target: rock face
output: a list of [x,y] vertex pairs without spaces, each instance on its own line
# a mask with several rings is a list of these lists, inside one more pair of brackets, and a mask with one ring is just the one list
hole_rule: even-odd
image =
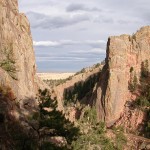
[[[70,91],[68,90],[72,91],[74,88],[75,84],[78,85],[81,81],[81,83],[85,82],[91,77],[99,73],[101,68],[102,68],[102,65],[101,65],[97,67],[93,66],[93,67],[86,68],[84,72],[79,72],[72,76],[69,77],[71,78],[67,80],[63,83],[57,86],[55,86],[53,90],[55,92],[51,95],[54,97],[57,97],[58,103],[58,108],[61,110],[63,110],[63,104],[65,92],[66,90]],[[71,118],[70,120],[72,120]]]
[[18,99],[22,99],[27,96],[27,97],[31,97],[34,96],[37,90],[36,76],[35,73],[36,72],[35,57],[33,49],[32,40],[30,29],[30,26],[28,20],[24,14],[19,13],[18,8],[18,4],[17,0],[0,0],[0,66],[1,64],[0,71],[0,84],[2,87],[4,83],[6,87],[6,85],[13,89],[13,91]]
[[[126,101],[130,99],[130,95],[131,95],[128,89],[128,85],[133,75],[139,78],[141,70],[141,66],[142,62],[146,62],[145,61],[150,59],[150,26],[147,26],[142,28],[136,33],[132,36],[128,35],[114,36],[109,38],[107,46],[107,53],[106,58],[105,60],[106,64],[103,68],[101,78],[100,76],[100,81],[97,87],[96,105],[98,113],[98,116],[99,120],[104,121],[106,122],[108,126],[110,126],[114,124],[121,116],[123,112]],[[131,74],[131,68],[133,68],[132,75]]]

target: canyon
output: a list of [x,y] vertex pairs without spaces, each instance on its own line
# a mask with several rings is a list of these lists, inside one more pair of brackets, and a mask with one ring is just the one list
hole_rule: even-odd
[[[69,107],[68,117],[71,121],[76,122],[76,101],[95,108],[97,113],[97,122],[105,122],[108,129],[114,125],[124,125],[127,129],[129,128],[136,130],[143,121],[145,117],[145,113],[143,111],[136,109],[131,111],[127,103],[136,101],[137,95],[129,90],[129,84],[133,79],[135,75],[139,84],[140,80],[142,63],[148,62],[148,66],[150,66],[150,26],[143,27],[133,35],[127,35],[113,36],[108,38],[106,53],[105,63],[94,66],[92,68],[88,68],[74,75],[68,80],[52,88],[42,81],[36,73],[36,69],[35,56],[33,48],[33,44],[29,22],[26,16],[18,11],[18,4],[17,0],[0,0],[0,90],[8,86],[13,94],[13,102],[7,99],[6,103],[0,95],[0,99],[2,102],[0,108],[6,107],[10,114],[21,122],[23,126],[30,128],[31,124],[27,123],[26,117],[34,112],[37,108],[38,102],[36,98],[39,89],[43,89],[47,88],[51,94],[52,98],[56,98],[58,102],[58,109],[65,113],[65,109],[64,103],[66,91],[73,92],[79,97],[75,101],[73,106]],[[85,85],[89,90],[84,93],[78,93],[78,91],[74,92],[75,86]],[[3,113],[0,109],[0,114]],[[150,142],[147,138],[147,143]],[[127,116],[131,113],[130,117]],[[80,97],[79,94],[83,94]]]

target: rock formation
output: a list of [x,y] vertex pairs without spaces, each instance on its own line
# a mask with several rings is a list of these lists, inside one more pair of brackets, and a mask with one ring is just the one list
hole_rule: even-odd
[[13,89],[13,91],[18,99],[22,99],[26,97],[30,97],[35,96],[35,94],[37,90],[37,85],[36,81],[37,79],[35,74],[36,72],[35,57],[33,49],[33,43],[31,35],[29,22],[25,15],[21,13],[19,13],[18,8],[18,4],[17,0],[0,0],[0,66],[1,64],[0,71],[0,85],[3,86],[3,85],[8,86]]
[[[138,80],[140,75],[141,69],[141,64],[146,61],[150,59],[150,25],[142,28],[133,35],[132,36],[128,35],[114,36],[109,38],[107,45],[107,53],[104,66],[101,73],[100,80],[97,85],[96,92],[93,94],[92,99],[96,102],[96,106],[98,114],[98,119],[107,123],[107,126],[111,126],[123,115],[126,101],[132,99],[131,94],[128,88],[129,83],[131,79],[135,74]],[[18,4],[17,0],[0,0],[0,87],[6,86],[10,87],[18,100],[21,100],[27,98],[31,98],[35,96],[39,88],[41,88],[43,84],[40,80],[36,75],[35,55],[33,49],[33,43],[30,30],[30,26],[28,20],[24,14],[19,13],[18,8]],[[99,72],[99,68],[92,72],[85,75],[81,74],[74,78],[74,79],[63,84],[54,89],[54,96],[57,96],[58,100],[59,108],[63,110],[62,102],[64,94],[64,90],[68,88],[72,89],[75,83],[81,82],[83,79],[83,82],[94,73]],[[131,72],[131,67],[132,69],[132,75]],[[91,98],[89,96],[89,101]]]
[[[85,70],[83,72],[81,71],[77,73],[73,76],[71,76],[63,83],[59,85],[54,87],[53,89],[54,93],[52,95],[53,97],[57,97],[59,109],[62,110],[63,110],[63,103],[65,102],[62,102],[66,99],[64,98],[65,92],[66,90],[71,91],[74,89],[74,86],[80,84],[78,83],[83,83],[85,82],[91,77],[98,74],[100,71],[103,65],[100,65],[96,67],[95,65],[92,67],[90,67],[85,69],[85,68],[81,70]],[[94,90],[92,89],[91,89],[92,91]]]
[[141,70],[141,66],[142,62],[146,62],[145,61],[150,59],[150,26],[147,26],[142,28],[133,35],[132,36],[128,35],[115,36],[111,37],[108,39],[107,48],[107,53],[105,61],[106,64],[103,68],[99,83],[97,87],[96,105],[98,113],[98,116],[99,120],[107,122],[107,126],[111,126],[112,125],[120,118],[123,113],[124,107],[126,101],[131,99],[131,95],[129,90],[128,89],[128,85],[131,79],[131,67],[132,69],[132,74],[138,78],[139,78]]

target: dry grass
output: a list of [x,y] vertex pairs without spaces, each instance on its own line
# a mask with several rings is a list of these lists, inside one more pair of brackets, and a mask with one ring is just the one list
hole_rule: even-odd
[[72,76],[76,73],[37,73],[38,76],[43,80],[54,80],[65,79],[69,77],[70,76]]

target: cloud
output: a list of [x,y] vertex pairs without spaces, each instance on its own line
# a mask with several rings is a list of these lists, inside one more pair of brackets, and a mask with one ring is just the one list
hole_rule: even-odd
[[86,62],[97,61],[99,60],[100,62],[100,57],[105,55],[105,50],[98,48],[100,49],[96,48],[94,49],[90,49],[85,51],[85,50],[72,51],[66,54],[67,55],[56,54],[58,55],[54,54],[49,55],[49,54],[48,52],[46,57],[46,55],[44,56],[38,55],[36,58],[37,61],[40,62],[70,62],[68,63],[77,62]]
[[68,7],[66,9],[67,12],[71,12],[80,11],[102,11],[102,10],[96,7],[90,8],[82,4],[74,4],[76,3],[68,5]]
[[92,40],[79,41],[67,40],[62,40],[58,41],[33,41],[33,45],[36,47],[60,47],[72,45],[73,46],[78,45],[82,45],[89,46],[93,48],[100,48],[98,47],[103,48],[105,49],[106,45],[106,41],[102,40],[94,40],[96,41]]
[[81,14],[70,16],[72,15],[56,16],[52,16],[38,13],[34,12],[28,12],[27,15],[29,18],[31,23],[31,27],[34,28],[50,29],[51,30],[53,29],[65,27],[73,25],[89,20],[89,17],[87,15]]
[[33,41],[33,45],[36,46],[43,46],[54,47],[60,45],[60,43],[53,41],[37,41],[39,42]]
[[66,57],[61,57],[57,56],[59,57],[55,57],[51,56],[53,57],[37,57],[37,60],[43,62],[41,61],[51,62],[55,61],[60,62],[65,61],[66,62],[70,62],[74,61],[75,62],[76,61],[83,62],[88,60],[88,58],[78,57],[68,57],[70,56]]
[[89,45],[94,48],[99,48],[100,47],[105,49],[106,47],[106,43],[108,43],[104,40],[94,40],[96,41],[92,40],[88,40],[84,42],[86,43],[85,44]]
[[91,53],[104,54],[106,54],[106,50],[101,48],[93,48],[95,49],[91,49]]
[[[70,68],[73,69],[77,68],[79,69],[83,67],[83,65],[88,66],[101,59],[104,59],[105,55],[106,43],[108,36],[114,35],[127,34],[131,34],[141,27],[150,23],[150,14],[149,12],[150,0],[126,0],[122,1],[118,0],[75,0],[47,0],[41,1],[33,0],[29,1],[19,0],[20,4],[20,12],[28,12],[27,15],[30,20],[31,25],[31,29],[34,41],[35,50],[37,61],[39,57],[43,57],[42,61],[38,64],[39,70],[44,68],[50,71],[54,66],[59,72],[59,69],[66,70]],[[77,57],[86,58],[86,60],[80,62],[79,59],[74,64],[74,59],[79,58]],[[53,60],[53,62],[48,63],[44,61],[44,57],[50,57],[45,60]],[[69,58],[69,63],[66,62]],[[99,39],[104,40],[104,41],[97,40]],[[56,63],[58,59],[59,63]]]

